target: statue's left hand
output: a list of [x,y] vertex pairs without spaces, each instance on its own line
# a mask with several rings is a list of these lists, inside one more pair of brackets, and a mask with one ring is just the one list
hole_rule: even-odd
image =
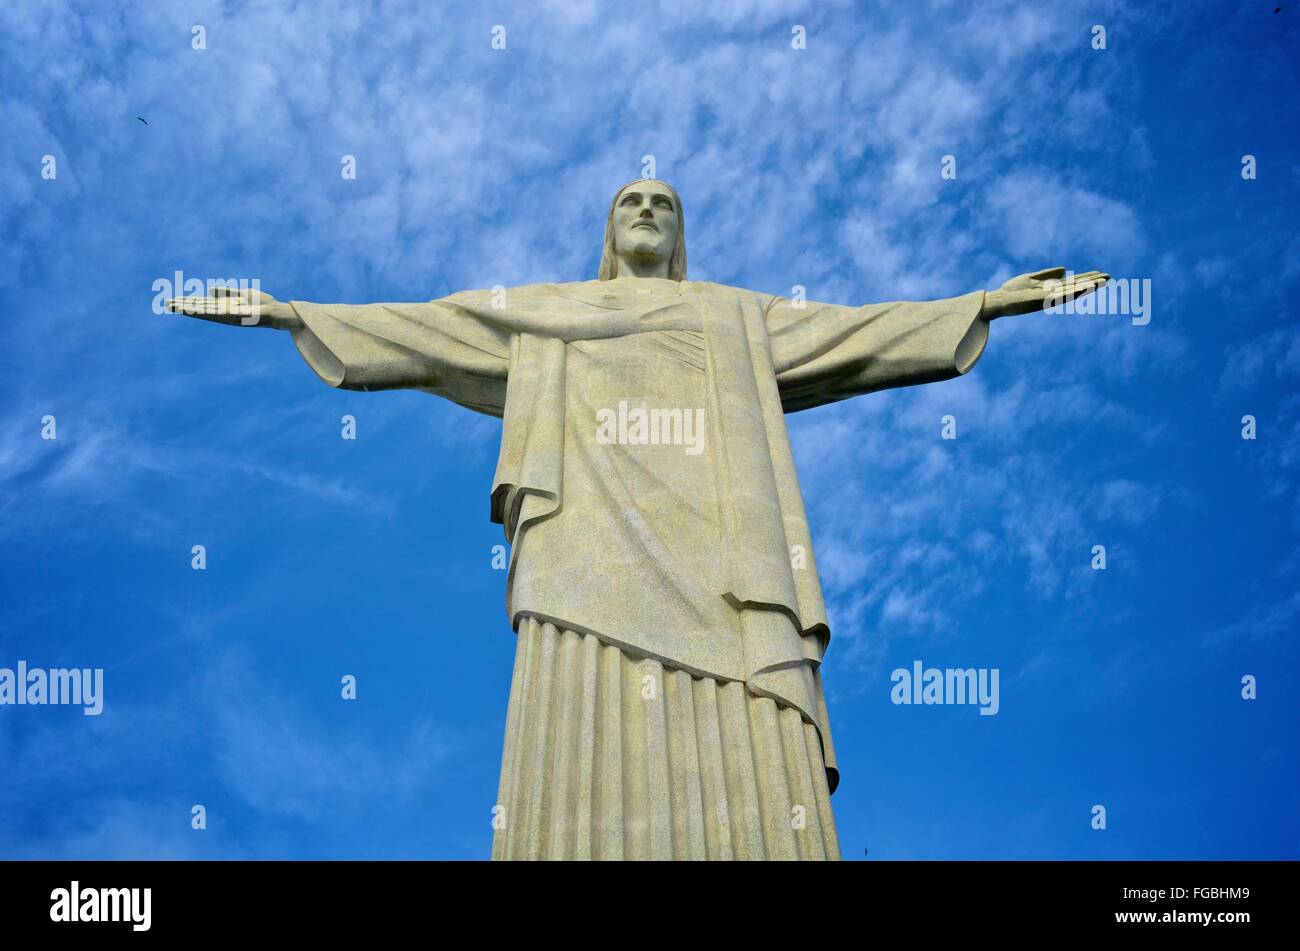
[[1036,312],[1047,306],[1071,300],[1091,292],[1109,281],[1109,275],[1099,271],[1072,273],[1067,279],[1065,267],[1054,267],[1016,277],[1003,284],[998,290],[986,293],[984,306],[980,316],[987,321],[999,317]]

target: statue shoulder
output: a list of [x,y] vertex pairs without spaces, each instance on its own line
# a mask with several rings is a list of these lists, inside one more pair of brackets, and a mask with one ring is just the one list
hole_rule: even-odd
[[460,297],[498,293],[503,290],[512,293],[524,293],[533,294],[546,293],[555,289],[583,286],[584,283],[597,283],[593,282],[569,283],[553,283],[545,282],[519,285],[513,285],[497,284],[489,287],[477,288],[469,288],[453,292],[440,299],[447,299]]
[[[566,301],[607,308],[614,302],[628,299],[632,292],[626,282],[596,280],[565,282],[546,282],[512,286],[498,285],[490,288],[461,291],[439,299],[471,306],[495,301],[496,308],[543,305]],[[716,299],[724,298],[767,305],[773,296],[744,288],[705,281],[682,281],[679,292]],[[674,282],[658,281],[655,289],[661,292],[674,287]]]
[[600,281],[559,283],[545,282],[517,285],[499,284],[485,288],[475,288],[458,291],[439,298],[435,298],[433,302],[448,302],[472,307],[492,305],[496,310],[523,305],[534,305],[563,298],[584,300],[596,296]]
[[753,300],[765,304],[773,300],[773,295],[741,287],[705,281],[686,282],[694,288],[696,293],[710,296],[749,300]]

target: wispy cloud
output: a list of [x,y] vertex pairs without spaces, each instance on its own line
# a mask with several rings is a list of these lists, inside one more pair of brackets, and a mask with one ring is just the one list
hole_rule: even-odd
[[382,801],[406,801],[446,778],[445,761],[458,743],[453,734],[429,721],[412,724],[408,737],[395,749],[382,750],[376,741],[355,730],[323,729],[311,715],[282,699],[275,685],[235,654],[226,654],[207,676],[200,696],[211,707],[215,729],[215,754],[224,779],[244,800],[259,810],[316,819],[325,808],[353,810]]

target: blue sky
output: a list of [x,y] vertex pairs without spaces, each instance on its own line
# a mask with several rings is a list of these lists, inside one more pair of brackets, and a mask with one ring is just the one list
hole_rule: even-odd
[[[896,858],[1292,858],[1300,855],[1296,629],[1300,628],[1300,329],[1296,324],[1300,11],[1269,2],[898,4],[722,2],[602,6],[592,3],[367,4],[13,2],[0,6],[0,306],[0,665],[104,667],[106,702],[99,718],[65,707],[0,707],[0,857],[486,858],[513,653],[487,502],[501,424],[423,394],[335,392],[315,379],[285,335],[154,315],[152,282],[172,275],[253,277],[282,300],[425,300],[466,288],[594,278],[607,202],[650,154],[684,201],[692,278],[842,303],[950,297],[1053,264],[1152,281],[1152,320],[1036,315],[997,321],[980,365],[961,380],[865,397],[789,417],[834,632],[824,671],[843,783],[833,798],[845,857]],[[892,705],[890,671],[913,663],[1001,670],[1001,708]],[[190,570],[192,545],[207,546],[208,570]],[[341,415],[357,417],[358,439],[339,439]],[[342,675],[358,677],[358,700],[340,699]],[[208,829],[190,830],[193,804],[207,807]],[[940,440],[941,416],[957,418],[958,439]],[[1258,439],[1240,438],[1242,415],[1258,418]],[[1258,677],[1258,700],[1240,698],[1245,674]],[[1106,571],[1089,568],[1094,544],[1108,550]],[[1107,829],[1090,828],[1092,805],[1107,807]],[[940,178],[941,156],[956,156],[957,179]],[[41,439],[43,415],[56,416],[58,439]],[[791,26],[806,27],[807,49],[791,49]],[[356,180],[340,177],[342,155],[356,156]],[[1244,154],[1256,156],[1258,178],[1242,180]],[[1093,25],[1106,26],[1106,50],[1091,48]],[[207,49],[191,49],[193,25],[205,26]],[[43,155],[56,157],[57,178],[41,179]]]

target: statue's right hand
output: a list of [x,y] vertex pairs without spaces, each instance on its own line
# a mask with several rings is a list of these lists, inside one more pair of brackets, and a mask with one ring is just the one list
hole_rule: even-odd
[[300,328],[303,324],[292,307],[263,292],[249,288],[219,287],[210,288],[212,296],[171,298],[164,303],[169,311],[234,326],[259,326],[290,330]]

